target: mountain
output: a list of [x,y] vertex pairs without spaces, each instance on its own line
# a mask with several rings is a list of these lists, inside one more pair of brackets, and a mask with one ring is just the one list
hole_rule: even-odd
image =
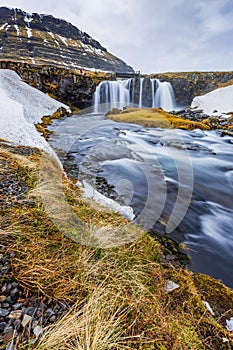
[[62,19],[55,18],[51,15],[47,15],[34,13],[30,14],[18,9],[13,9],[2,7],[0,9],[0,46],[1,60],[8,60],[26,62],[39,65],[43,64],[68,68],[71,69],[86,68],[107,71],[130,73],[134,70],[120,59],[110,53],[97,41],[92,38],[86,33],[81,31],[73,25]]

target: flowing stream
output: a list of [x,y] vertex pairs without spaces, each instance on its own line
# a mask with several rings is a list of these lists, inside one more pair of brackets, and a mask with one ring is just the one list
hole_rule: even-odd
[[191,257],[189,266],[191,270],[208,274],[223,281],[228,286],[233,287],[233,195],[233,138],[229,136],[222,137],[215,131],[204,131],[199,130],[189,131],[166,129],[147,128],[133,124],[118,123],[105,119],[104,115],[92,113],[88,115],[80,115],[54,122],[51,128],[54,132],[49,142],[57,152],[71,175],[75,177],[83,187],[84,195],[89,196],[91,188],[96,200],[110,206],[132,220],[143,225],[147,229],[167,236],[179,243],[184,243],[188,249],[186,253]]

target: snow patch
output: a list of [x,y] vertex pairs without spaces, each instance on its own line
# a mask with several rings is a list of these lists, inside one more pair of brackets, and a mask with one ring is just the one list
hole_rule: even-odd
[[206,301],[202,301],[206,308],[212,315],[213,316],[215,317],[215,314],[209,303]]
[[17,18],[17,13],[15,8],[14,10],[14,19],[16,22]]
[[36,63],[33,57],[29,57],[31,60],[34,65]]
[[82,183],[78,182],[77,185],[82,189],[84,198],[90,198],[101,205],[108,208],[113,211],[119,213],[130,220],[133,220],[135,216],[131,207],[127,206],[122,206],[118,203],[112,199],[108,198],[96,190],[89,183],[84,180]]
[[179,288],[179,285],[174,282],[170,280],[167,280],[166,283],[165,287],[166,293],[169,293],[173,291],[174,290]]
[[0,30],[1,30],[5,29],[8,25],[8,23],[3,24],[0,28]]
[[33,20],[32,16],[33,18],[32,14],[28,13],[27,16],[24,17],[24,21],[27,23],[28,23],[29,26],[30,24]]
[[230,320],[226,320],[226,326],[227,330],[233,332],[233,317],[231,317]]
[[58,47],[60,48],[60,45],[58,41],[57,41],[55,36],[54,33],[50,32],[47,33],[50,34],[50,35],[53,39]]
[[17,37],[18,35],[19,37],[20,33],[18,25],[14,25],[15,29],[17,33]]
[[30,27],[30,23],[33,21],[32,14],[26,14],[28,15],[24,17],[24,21],[27,23],[26,26],[27,33],[29,40],[32,36],[32,31]]
[[59,35],[57,35],[62,42],[63,42],[65,46],[68,46],[67,39],[66,38]]
[[81,66],[83,67],[79,66],[81,67],[78,67],[88,71],[97,72],[112,73],[112,71],[110,71],[98,69],[91,67]]
[[27,34],[29,39],[32,37],[32,32],[30,27],[26,27]]
[[195,108],[203,110],[204,113],[209,115],[213,115],[220,116],[225,113],[232,112],[233,112],[233,85],[221,88],[212,91],[202,96],[198,96],[193,99],[191,106],[191,108]]
[[51,151],[49,146],[43,137],[39,135],[33,124],[31,124],[25,119],[24,114],[23,106],[19,103],[9,98],[2,87],[0,87],[0,99],[1,103],[0,120],[1,126],[0,133],[0,137],[5,140],[9,141],[17,145],[24,145],[33,147],[37,147],[46,151],[51,154]]
[[96,49],[96,48],[90,45],[85,44],[81,42],[80,43],[81,47],[85,49],[84,50],[88,52],[97,54],[98,55],[104,56],[105,54],[105,52],[100,49]]
[[9,97],[13,100],[19,103],[23,106],[25,118],[31,123],[35,123],[39,122],[44,115],[49,115],[55,112],[58,108],[63,107],[69,109],[66,105],[59,102],[51,98],[47,95],[23,82],[19,76],[15,72],[10,70],[2,69],[0,72],[0,87],[4,88],[4,90]]
[[0,103],[1,107],[0,114],[0,138],[11,142],[16,145],[22,145],[36,147],[45,151],[46,151],[52,155],[57,159],[57,157],[55,153],[43,137],[39,134],[34,125],[34,123],[39,122],[44,115],[50,115],[56,111],[59,107],[63,107],[70,111],[67,106],[54,100],[43,93],[21,81],[20,78],[14,71],[1,69],[0,72]]

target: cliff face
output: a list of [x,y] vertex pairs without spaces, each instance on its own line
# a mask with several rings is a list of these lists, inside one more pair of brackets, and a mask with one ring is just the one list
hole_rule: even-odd
[[56,99],[75,108],[85,108],[91,106],[92,102],[92,97],[97,85],[103,80],[109,79],[112,76],[105,73],[93,73],[91,72],[82,74],[78,71],[51,66],[38,66],[26,63],[5,61],[0,61],[0,69],[10,69],[15,71],[21,77],[23,81]]
[[195,96],[202,95],[207,93],[217,88],[233,84],[233,70],[228,72],[193,72],[171,73],[163,73],[151,75],[151,77],[160,79],[162,81],[167,81],[171,83],[173,87],[175,94],[177,104],[184,106],[189,106]]
[[81,31],[77,28],[64,20],[55,18],[51,15],[29,14],[19,9],[9,9],[5,7],[0,7],[0,47],[1,59],[6,60],[17,61],[38,64],[43,64],[63,67],[71,69],[82,67],[92,68],[106,71],[121,72],[133,72],[133,69],[121,60],[110,53],[97,41],[92,38],[86,33]]

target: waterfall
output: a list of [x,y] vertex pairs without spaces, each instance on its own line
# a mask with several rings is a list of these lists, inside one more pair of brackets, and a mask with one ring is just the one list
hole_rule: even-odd
[[120,108],[122,108],[130,103],[130,78],[129,80],[113,81],[104,81],[102,82],[98,85],[94,94],[94,112],[96,113],[101,112],[101,107],[100,109],[101,104],[107,104],[107,109],[109,110],[115,107]]
[[144,106],[148,106],[148,97],[146,105],[144,100],[147,93],[149,94],[151,103],[148,107],[161,108],[167,111],[174,110],[176,106],[175,97],[171,84],[167,82],[162,82],[157,79],[149,79],[150,82],[149,91],[145,91],[146,81],[147,78],[140,78],[140,80],[133,78],[127,80],[107,81],[103,81],[98,85],[94,94],[94,113],[104,113],[109,110],[113,108],[121,108],[134,104],[136,100],[138,103],[138,107],[141,108]]
[[156,78],[156,82],[157,88],[156,86],[155,101],[155,107],[158,108],[162,108],[167,111],[170,111],[174,109],[176,105],[174,92],[172,86],[169,82],[162,82],[157,79]]
[[143,87],[144,78],[141,78],[140,80],[139,95],[139,108],[142,108],[142,101]]
[[156,79],[150,79],[151,84],[151,88],[152,94],[151,93],[152,99],[152,108],[156,107],[155,106],[155,87]]

